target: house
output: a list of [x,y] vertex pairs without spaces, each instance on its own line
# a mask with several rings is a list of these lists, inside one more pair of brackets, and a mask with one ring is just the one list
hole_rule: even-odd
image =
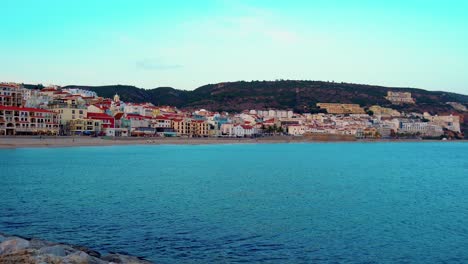
[[108,128],[115,128],[115,122],[114,117],[103,113],[93,113],[88,112],[87,115],[87,119],[99,120],[102,122],[101,127],[101,131],[103,131]]
[[230,136],[231,136],[232,132],[232,130],[234,126],[232,123],[223,123],[225,124],[221,124],[220,129],[221,135]]
[[130,124],[129,124],[131,131],[137,130],[143,128],[150,128],[151,122],[152,117],[148,117],[137,114],[126,114],[125,117],[127,119],[130,121]]
[[151,126],[155,128],[171,128],[171,119],[168,118],[168,117],[161,115],[159,115],[152,119],[152,121]]
[[236,125],[232,128],[232,132],[229,134],[236,137],[250,137],[255,135],[256,134],[257,134],[256,128],[250,125]]

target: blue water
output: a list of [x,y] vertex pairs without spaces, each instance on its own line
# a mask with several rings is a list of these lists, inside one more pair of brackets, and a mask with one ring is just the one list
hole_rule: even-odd
[[453,263],[468,262],[468,143],[325,143],[314,144],[207,145],[203,146],[128,146],[0,150],[0,232],[84,245],[105,252],[125,252],[162,263],[223,263],[240,262],[293,263],[431,263],[438,262]]

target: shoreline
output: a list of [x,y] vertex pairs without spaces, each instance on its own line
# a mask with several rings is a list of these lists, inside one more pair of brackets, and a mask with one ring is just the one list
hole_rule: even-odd
[[132,264],[149,264],[153,263],[140,257],[137,257],[126,254],[116,253],[102,254],[99,252],[86,247],[64,243],[58,243],[40,239],[6,234],[0,232],[0,263],[91,263],[108,264],[113,263]]
[[263,144],[286,143],[334,143],[338,142],[347,143],[377,143],[390,142],[394,143],[413,142],[417,142],[421,143],[428,142],[468,142],[467,140],[449,140],[445,141],[439,140],[400,139],[377,139],[373,140],[367,139],[351,140],[329,139],[320,139],[304,137],[282,136],[278,136],[255,138],[164,138],[119,138],[111,139],[96,137],[98,138],[88,137],[53,137],[23,136],[16,136],[14,137],[0,137],[0,149],[38,148],[76,147],[99,146],[152,145],[204,145],[241,144]]

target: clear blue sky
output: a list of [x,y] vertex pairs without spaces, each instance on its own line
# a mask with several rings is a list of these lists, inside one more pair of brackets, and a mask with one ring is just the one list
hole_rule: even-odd
[[468,94],[468,0],[401,0],[385,1],[321,0],[257,1],[201,0],[197,1],[181,0],[164,1],[150,0],[82,0],[78,1],[46,0],[2,0],[0,22],[0,80],[35,83],[103,85],[102,84],[130,84],[145,88],[170,86],[181,89],[193,89],[203,84],[239,80],[303,79],[415,87],[431,90],[444,90]]

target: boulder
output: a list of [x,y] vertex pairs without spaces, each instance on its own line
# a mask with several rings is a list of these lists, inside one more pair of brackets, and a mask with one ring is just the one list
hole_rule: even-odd
[[69,245],[76,250],[85,252],[86,253],[91,256],[96,258],[100,258],[101,256],[102,255],[98,252],[90,249],[86,247],[73,245]]
[[10,237],[3,241],[0,245],[0,255],[12,253],[16,251],[19,251],[27,248],[30,246],[30,242],[27,240],[21,238],[15,237]]
[[66,256],[74,253],[78,251],[77,250],[69,246],[65,245],[52,245],[54,246],[50,246],[44,247],[39,249],[39,253],[41,254],[54,255],[52,256],[64,257]]
[[65,264],[107,264],[109,263],[98,258],[93,257],[84,252],[80,251],[76,251],[78,252],[73,253],[62,258],[62,263]]
[[34,238],[33,238],[29,240],[30,244],[30,248],[35,249],[39,249],[45,247],[56,245],[58,244],[47,241]]

